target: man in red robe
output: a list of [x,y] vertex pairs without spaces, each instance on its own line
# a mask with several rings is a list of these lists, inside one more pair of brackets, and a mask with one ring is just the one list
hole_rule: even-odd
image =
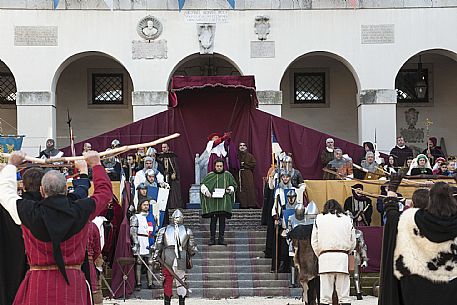
[[111,199],[112,195],[111,183],[104,169],[101,165],[98,153],[89,151],[84,158],[93,171],[94,192],[91,197],[77,200],[73,200],[66,196],[66,179],[58,171],[50,171],[43,177],[40,191],[44,199],[40,201],[29,200],[20,198],[17,194],[16,167],[24,161],[25,154],[21,152],[14,152],[9,160],[9,164],[0,171],[0,203],[8,212],[16,224],[21,224],[27,256],[30,268],[15,297],[13,305],[30,304],[56,304],[63,305],[90,304],[90,295],[81,266],[83,262],[88,241],[89,222],[103,210]]

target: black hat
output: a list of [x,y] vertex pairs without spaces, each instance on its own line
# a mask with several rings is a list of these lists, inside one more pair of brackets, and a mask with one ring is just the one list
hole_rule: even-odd
[[359,189],[363,190],[363,185],[359,183],[354,185],[351,187],[354,189]]

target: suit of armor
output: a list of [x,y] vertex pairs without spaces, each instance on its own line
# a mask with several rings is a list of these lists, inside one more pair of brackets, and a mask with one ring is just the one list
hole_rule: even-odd
[[[147,264],[150,269],[152,270],[153,265],[150,261],[149,234],[150,229],[146,217],[148,212],[140,212],[131,216],[130,221],[130,234],[132,242],[132,253],[137,257],[135,269],[136,287],[138,291],[141,287],[141,274],[142,264]],[[148,288],[151,289],[153,284],[152,275],[148,269],[147,274]]]
[[356,247],[354,251],[354,279],[357,299],[360,300],[362,299],[361,280],[361,268],[366,267],[368,262],[367,251],[367,246],[364,240],[363,232],[357,229],[355,230],[356,238]]
[[[301,203],[295,205],[295,213],[289,217],[288,222],[288,226],[286,231],[287,235],[294,229],[299,226],[304,225],[313,225],[316,217],[319,212],[317,207],[313,200],[306,207]],[[295,276],[296,270],[294,264],[292,264],[291,269],[291,283],[293,287],[297,287],[296,278],[296,274]],[[295,250],[291,238],[288,239],[289,247],[289,256],[294,257],[295,255]]]
[[[178,209],[172,214],[173,223],[159,230],[154,248],[154,253],[153,260],[157,262],[157,257],[160,256],[168,267],[173,270],[176,275],[185,282],[186,278],[187,262],[189,258],[198,252],[194,237],[192,231],[183,225],[183,213]],[[171,303],[173,275],[162,265],[162,272],[164,276],[164,304],[167,305]],[[179,282],[176,282],[177,292],[179,299],[179,304],[184,305],[187,291]]]

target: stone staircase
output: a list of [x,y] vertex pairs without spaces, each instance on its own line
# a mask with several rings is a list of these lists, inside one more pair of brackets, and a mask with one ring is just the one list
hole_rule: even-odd
[[[290,280],[290,274],[278,274],[270,273],[271,259],[264,258],[264,253],[266,234],[266,227],[261,225],[261,210],[233,210],[232,219],[227,221],[225,239],[229,246],[222,246],[218,245],[208,246],[209,236],[209,219],[201,219],[200,210],[183,210],[185,225],[193,231],[198,247],[199,253],[193,257],[193,267],[188,274],[188,283],[192,292],[189,297],[216,299],[246,297],[252,296],[271,297],[279,296],[286,297],[301,297],[301,288],[289,288]],[[133,293],[132,298],[147,299],[163,298],[163,291],[161,283],[153,283],[158,287],[151,290],[145,289]],[[364,273],[362,280],[363,295],[373,295],[373,285],[379,278],[379,273]],[[351,279],[351,295],[355,295],[352,277]],[[146,281],[144,277],[143,286]]]
[[[229,246],[208,246],[209,236],[209,219],[201,219],[200,210],[184,210],[185,225],[193,231],[200,252],[193,257],[193,266],[188,275],[188,282],[192,292],[190,297],[198,297],[214,299],[231,298],[246,296],[256,296],[271,297],[276,296],[299,297],[301,293],[301,288],[289,288],[289,274],[278,274],[277,278],[270,272],[271,264],[271,259],[265,259],[263,251],[265,248],[266,228],[261,225],[261,210],[233,210],[232,219],[227,221],[225,239]],[[132,297],[147,299],[163,297],[163,291],[158,283],[156,288],[152,290],[143,289],[139,292],[135,292]]]

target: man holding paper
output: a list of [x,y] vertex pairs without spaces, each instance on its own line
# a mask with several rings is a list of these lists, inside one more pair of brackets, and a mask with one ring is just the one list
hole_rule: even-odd
[[231,218],[232,212],[232,204],[234,203],[235,193],[237,186],[234,178],[229,172],[224,170],[224,160],[220,159],[216,159],[214,162],[214,171],[210,172],[203,180],[201,184],[201,195],[202,217],[206,218],[210,218],[210,240],[208,245],[215,245],[216,227],[217,220],[219,219],[219,230],[218,245],[228,245],[224,240],[225,226],[225,218]]

